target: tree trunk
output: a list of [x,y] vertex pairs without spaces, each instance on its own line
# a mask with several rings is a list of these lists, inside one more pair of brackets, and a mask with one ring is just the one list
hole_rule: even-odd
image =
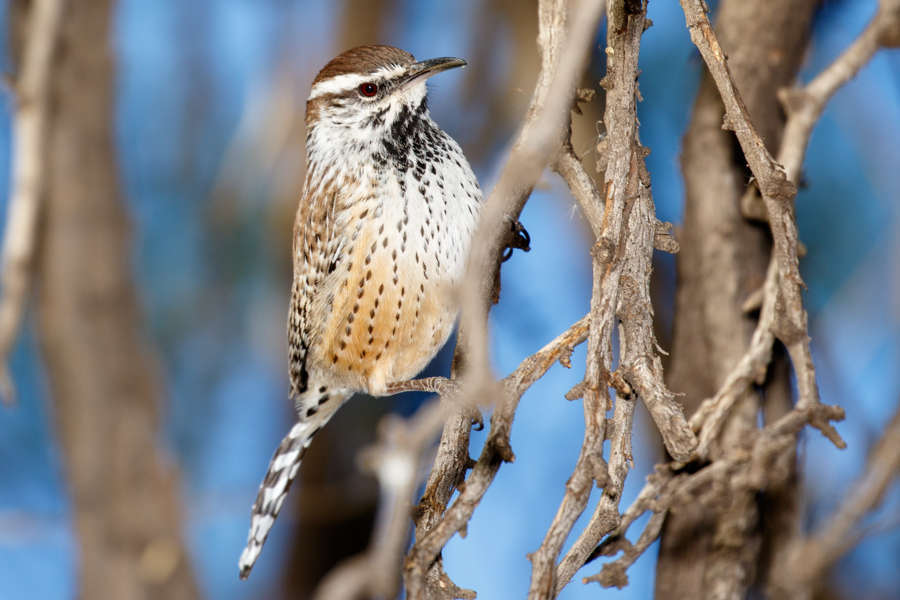
[[[670,383],[672,390],[686,394],[685,414],[691,415],[701,400],[712,396],[744,353],[757,319],[741,309],[748,296],[762,285],[770,252],[770,240],[765,227],[742,216],[741,199],[748,188],[750,173],[733,133],[722,129],[724,108],[711,76],[704,75],[684,142],[683,163],[686,191],[684,226],[679,239],[681,250],[677,257],[678,283]],[[663,532],[656,579],[656,599],[710,598],[744,598],[756,575],[762,541],[759,501],[752,493],[734,497],[728,506],[714,508],[698,506],[668,516]],[[721,0],[715,26],[721,46],[728,54],[731,71],[755,124],[771,152],[777,151],[784,120],[776,95],[777,89],[793,84],[807,41],[815,0]],[[719,441],[721,452],[733,447],[755,430],[762,400],[759,392],[750,390],[732,412]],[[789,377],[770,377],[766,394],[773,397],[790,397]]]
[[154,384],[153,359],[141,332],[140,312],[131,276],[132,252],[128,219],[118,183],[113,138],[113,88],[114,66],[109,45],[113,0],[70,1],[64,15],[57,54],[51,66],[48,177],[38,255],[38,312],[41,346],[50,381],[80,547],[80,597],[89,600],[193,599],[198,595],[180,532],[180,499],[177,473],[158,444],[158,390]]

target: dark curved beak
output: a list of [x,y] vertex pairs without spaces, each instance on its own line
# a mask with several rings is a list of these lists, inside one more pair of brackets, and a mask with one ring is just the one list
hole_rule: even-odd
[[448,57],[443,57],[426,60],[414,63],[409,66],[406,77],[403,83],[404,87],[416,81],[430,77],[440,72],[459,67],[466,66],[468,63],[464,60],[458,58]]

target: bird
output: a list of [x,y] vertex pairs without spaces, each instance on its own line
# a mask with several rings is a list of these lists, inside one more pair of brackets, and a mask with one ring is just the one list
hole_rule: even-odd
[[417,62],[409,52],[380,44],[349,49],[326,64],[313,80],[306,106],[306,175],[293,230],[293,281],[288,319],[289,390],[299,417],[274,454],[253,506],[248,540],[239,560],[240,579],[248,579],[313,437],[354,393],[385,395],[389,385],[410,380],[422,370],[446,342],[454,327],[459,309],[453,290],[462,280],[483,204],[479,184],[459,145],[431,119],[427,105],[426,80],[436,74],[467,65],[463,59],[446,57]]

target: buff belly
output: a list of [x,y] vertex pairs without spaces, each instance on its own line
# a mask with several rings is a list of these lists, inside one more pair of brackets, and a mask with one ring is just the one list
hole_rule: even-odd
[[382,395],[389,383],[411,379],[423,369],[447,340],[454,325],[456,310],[450,303],[450,283],[445,279],[438,279],[432,262],[433,258],[411,244],[405,244],[383,235],[362,236],[348,260],[337,268],[331,289],[316,300],[323,304],[321,313],[328,316],[314,349],[315,363],[324,367],[331,381],[340,382],[348,388],[364,390],[373,395]]

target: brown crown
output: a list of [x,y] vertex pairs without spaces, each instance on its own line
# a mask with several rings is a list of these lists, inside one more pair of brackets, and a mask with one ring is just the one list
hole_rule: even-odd
[[373,73],[379,69],[391,65],[408,66],[416,61],[411,54],[395,47],[379,45],[355,47],[342,53],[330,61],[318,74],[313,82],[313,86],[321,81],[342,75],[354,73]]

